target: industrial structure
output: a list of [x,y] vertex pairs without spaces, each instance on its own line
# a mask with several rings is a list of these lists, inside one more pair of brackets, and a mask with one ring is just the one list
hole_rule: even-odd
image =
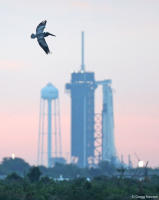
[[[113,100],[111,84],[111,80],[96,81],[94,72],[88,72],[85,70],[84,57],[84,32],[82,32],[82,47],[81,58],[82,62],[80,71],[75,73],[75,72],[71,74],[71,82],[66,84],[66,89],[70,92],[71,98],[71,156],[73,161],[76,162],[79,167],[87,167],[99,163],[102,159],[110,162],[115,162],[116,158],[116,153],[114,141],[114,128],[113,105]],[[101,113],[95,113],[95,91],[100,84],[103,89],[103,107]]]
[[[60,118],[60,114],[59,97],[58,90],[50,83],[49,83],[41,90],[40,107],[39,127],[38,146],[38,157],[37,159],[38,165],[47,165],[48,167],[52,167],[55,163],[56,162],[64,162],[64,160],[62,157],[61,135]],[[47,103],[47,108],[46,106]]]
[[85,72],[84,59],[84,33],[82,33],[82,62],[81,69],[80,71],[76,73],[72,73],[71,79],[71,83],[66,84],[66,90],[70,90],[71,96],[71,155],[74,160],[78,159],[77,160],[78,166],[83,167],[89,166],[88,165],[88,160],[92,157],[94,157],[94,93],[97,86],[95,82],[94,76],[94,72]]

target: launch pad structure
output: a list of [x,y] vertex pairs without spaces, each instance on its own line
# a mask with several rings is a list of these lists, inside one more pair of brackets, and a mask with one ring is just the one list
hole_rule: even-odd
[[67,90],[70,90],[71,94],[71,151],[72,157],[76,159],[76,156],[78,159],[78,164],[80,167],[84,167],[88,166],[88,159],[90,159],[95,156],[94,155],[94,93],[97,86],[95,83],[94,77],[94,73],[88,72],[80,72],[76,73],[72,73],[72,76],[71,83],[67,84],[66,87]]
[[[103,161],[115,162],[116,158],[116,153],[114,141],[114,127],[113,104],[113,95],[111,86],[112,80],[95,81],[95,72],[88,72],[85,70],[84,57],[84,32],[82,32],[82,37],[81,68],[79,72],[75,72],[71,74],[71,82],[66,84],[66,90],[70,92],[71,100],[71,153],[72,161],[76,163],[80,167],[86,167],[91,166]],[[100,86],[102,86],[103,98],[102,113],[95,113],[95,90]]]

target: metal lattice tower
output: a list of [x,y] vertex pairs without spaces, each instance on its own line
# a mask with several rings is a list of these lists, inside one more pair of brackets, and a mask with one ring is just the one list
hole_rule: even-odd
[[94,157],[94,161],[93,161],[96,166],[102,159],[102,115],[100,113],[96,113],[98,114],[95,114],[95,135],[94,133],[95,137],[95,148]]

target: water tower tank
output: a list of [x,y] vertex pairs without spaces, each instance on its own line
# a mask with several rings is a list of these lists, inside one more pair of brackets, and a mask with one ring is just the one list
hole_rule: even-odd
[[59,98],[58,97],[58,89],[55,87],[50,83],[48,83],[43,89],[42,87],[41,94],[41,98],[47,100],[51,100]]

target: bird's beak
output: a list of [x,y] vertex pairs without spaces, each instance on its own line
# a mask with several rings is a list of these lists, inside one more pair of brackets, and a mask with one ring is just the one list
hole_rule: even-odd
[[51,35],[56,37],[56,35],[50,34]]

